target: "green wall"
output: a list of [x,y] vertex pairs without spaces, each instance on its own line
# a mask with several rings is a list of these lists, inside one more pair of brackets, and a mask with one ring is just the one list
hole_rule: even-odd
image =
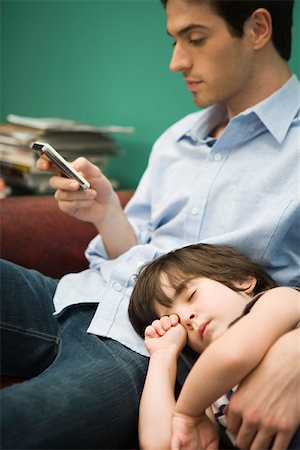
[[[195,109],[190,95],[183,84],[180,75],[171,74],[167,69],[172,50],[171,43],[165,32],[165,13],[159,0],[51,0],[26,1],[1,0],[1,121],[5,120],[8,113],[32,116],[48,116],[68,118],[97,125],[114,124],[135,126],[136,132],[132,135],[117,137],[123,152],[121,156],[111,160],[104,169],[108,175],[119,180],[121,188],[131,188],[136,186],[145,167],[154,140],[172,123]],[[300,44],[300,0],[296,0],[296,10],[293,42],[294,46],[291,67],[300,76],[299,48]]]

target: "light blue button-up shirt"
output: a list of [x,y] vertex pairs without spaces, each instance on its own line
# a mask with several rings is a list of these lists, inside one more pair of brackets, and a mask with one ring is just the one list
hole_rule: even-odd
[[87,332],[112,338],[141,354],[148,355],[142,339],[137,336],[130,324],[127,311],[129,298],[138,270],[143,264],[172,249],[201,241],[234,247],[262,264],[278,283],[285,285],[300,286],[300,121],[299,113],[300,101],[300,82],[294,75],[281,89],[265,100],[233,118],[217,140],[208,135],[226,117],[224,108],[220,105],[213,106],[185,117],[166,131],[156,142],[150,156],[148,166],[133,197],[126,208],[126,214],[136,233],[137,244],[118,258],[109,261],[100,236],[95,237],[89,244],[86,254],[91,267],[82,273],[65,275],[59,283],[54,301],[57,314],[71,304],[90,302],[99,303]]

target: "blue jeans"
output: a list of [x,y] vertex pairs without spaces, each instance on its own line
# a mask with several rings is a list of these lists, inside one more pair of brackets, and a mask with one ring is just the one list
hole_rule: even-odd
[[138,406],[147,368],[148,359],[132,351],[113,340],[95,336],[86,332],[97,306],[90,304],[76,305],[66,309],[60,317],[53,316],[53,304],[52,299],[57,286],[57,280],[46,277],[35,271],[25,269],[2,260],[1,269],[1,375],[28,377],[26,381],[1,390],[1,449],[99,449],[134,448],[133,440],[137,433]]

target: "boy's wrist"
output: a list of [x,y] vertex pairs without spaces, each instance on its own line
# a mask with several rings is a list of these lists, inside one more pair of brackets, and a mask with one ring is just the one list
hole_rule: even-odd
[[160,359],[164,361],[170,361],[178,358],[180,353],[179,349],[175,346],[171,346],[167,348],[165,348],[155,349],[154,351],[150,352],[150,358],[153,359]]

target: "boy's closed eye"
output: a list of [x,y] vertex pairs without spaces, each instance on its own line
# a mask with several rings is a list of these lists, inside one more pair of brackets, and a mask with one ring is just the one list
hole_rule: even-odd
[[195,292],[196,294],[197,289],[194,289],[188,296],[188,302],[189,302],[193,299]]

